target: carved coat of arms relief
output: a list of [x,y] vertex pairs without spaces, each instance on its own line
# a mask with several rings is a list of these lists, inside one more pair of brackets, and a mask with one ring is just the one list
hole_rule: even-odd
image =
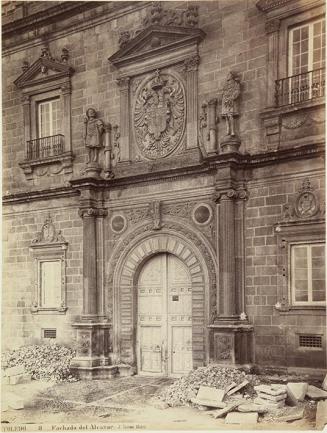
[[185,92],[182,83],[173,75],[166,73],[161,73],[158,69],[154,74],[140,85],[137,91],[133,116],[133,123],[136,142],[143,156],[150,159],[156,159],[165,157],[174,151],[180,144],[184,134],[186,113]]

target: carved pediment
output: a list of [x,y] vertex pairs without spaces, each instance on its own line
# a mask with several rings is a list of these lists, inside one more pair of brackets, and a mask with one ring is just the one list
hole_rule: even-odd
[[140,32],[133,38],[125,42],[122,47],[113,55],[108,60],[118,68],[121,66],[128,63],[133,63],[141,58],[158,57],[162,52],[175,50],[182,46],[188,45],[194,43],[198,44],[205,37],[205,33],[201,29],[193,28],[156,25],[151,25],[151,26]]
[[40,58],[36,60],[33,64],[29,66],[27,62],[24,61],[23,72],[13,83],[19,88],[24,88],[35,85],[58,79],[59,78],[70,76],[74,73],[74,69],[67,64],[68,54],[67,50],[63,48],[63,53],[61,57],[61,62],[57,60],[52,57],[47,49],[42,49],[42,52]]

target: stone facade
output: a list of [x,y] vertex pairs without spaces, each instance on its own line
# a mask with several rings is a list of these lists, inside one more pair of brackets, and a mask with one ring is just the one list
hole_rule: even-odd
[[[220,0],[195,2],[19,2],[3,4],[3,239],[4,243],[3,348],[44,341],[44,329],[56,329],[56,340],[78,349],[74,367],[87,377],[110,377],[113,366],[122,362],[139,370],[138,278],[143,267],[154,255],[168,253],[182,262],[190,275],[192,290],[192,363],[194,367],[212,362],[279,368],[325,369],[325,304],[295,306],[290,294],[290,246],[300,242],[324,242],[324,97],[315,93],[301,101],[281,105],[275,99],[275,81],[287,77],[287,31],[296,24],[321,17],[324,2],[317,0],[308,4],[299,0],[265,1]],[[43,308],[38,266],[47,258],[63,258],[61,304],[54,309]],[[59,139],[40,138],[37,111],[42,101],[59,100],[62,119]],[[55,232],[60,234],[62,242],[48,240],[39,251],[34,242],[48,218],[52,220]],[[302,336],[319,340],[312,347],[299,344]]]

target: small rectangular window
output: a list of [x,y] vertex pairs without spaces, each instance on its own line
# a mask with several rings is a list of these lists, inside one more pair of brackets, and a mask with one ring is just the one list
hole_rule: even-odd
[[292,300],[294,305],[304,305],[308,304],[313,305],[319,305],[324,304],[326,299],[325,286],[325,245],[321,243],[315,244],[303,244],[291,245],[291,284]]
[[56,337],[56,329],[42,329],[42,337],[44,338],[51,339],[55,339]]
[[321,336],[313,335],[299,335],[299,347],[314,348],[322,348],[322,338]]
[[50,100],[38,103],[38,138],[53,136],[61,133],[61,121],[60,98]]
[[44,308],[50,308],[59,307],[61,302],[61,260],[55,260],[53,261],[41,261],[39,264],[39,283],[41,299],[40,302],[40,306]]

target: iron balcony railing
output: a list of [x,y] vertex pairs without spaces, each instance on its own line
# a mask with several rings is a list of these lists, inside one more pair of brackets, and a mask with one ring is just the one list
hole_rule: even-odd
[[323,68],[281,79],[275,81],[275,90],[276,106],[280,107],[281,106],[289,105],[311,100],[325,95],[325,69]]
[[48,157],[60,155],[64,152],[64,136],[61,134],[57,134],[57,135],[39,138],[33,140],[27,141],[27,160],[40,160]]

